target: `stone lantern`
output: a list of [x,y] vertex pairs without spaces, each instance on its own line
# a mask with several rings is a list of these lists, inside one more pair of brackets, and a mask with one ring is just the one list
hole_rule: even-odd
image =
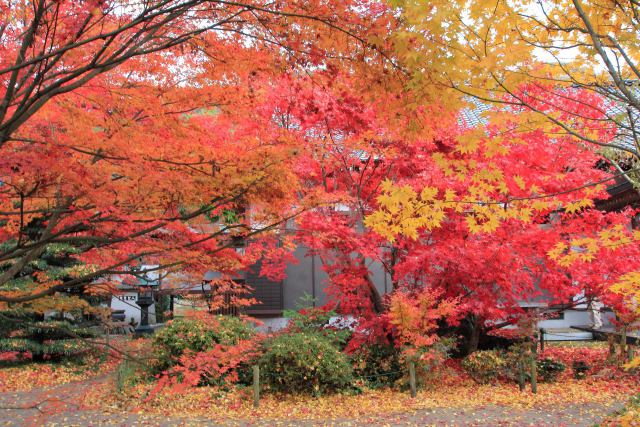
[[145,285],[147,286],[141,286],[138,292],[138,297],[136,303],[141,309],[141,319],[139,325],[135,329],[135,333],[140,334],[153,333],[153,328],[149,324],[149,307],[154,304],[154,290],[153,286]]
[[155,302],[155,291],[159,286],[161,281],[159,272],[155,270],[158,266],[154,265],[146,265],[140,268],[142,274],[137,277],[139,277],[138,292],[136,304],[140,307],[140,320],[139,324],[135,329],[136,334],[146,334],[153,333],[154,327],[150,324],[149,309]]

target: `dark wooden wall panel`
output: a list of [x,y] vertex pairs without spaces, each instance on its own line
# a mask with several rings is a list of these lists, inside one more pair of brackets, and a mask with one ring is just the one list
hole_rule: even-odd
[[283,289],[281,281],[272,281],[264,277],[259,276],[257,272],[261,271],[259,263],[250,270],[246,272],[245,283],[252,288],[250,296],[259,302],[251,306],[246,309],[247,314],[254,315],[281,315],[283,308]]

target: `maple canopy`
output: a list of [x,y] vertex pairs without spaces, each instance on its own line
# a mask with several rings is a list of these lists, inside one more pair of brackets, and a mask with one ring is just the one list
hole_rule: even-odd
[[[179,271],[179,280],[199,283],[207,269],[230,274],[252,263],[265,252],[279,253],[273,244],[260,240],[243,258],[233,247],[238,239],[247,239],[282,224],[314,203],[313,190],[300,189],[293,171],[301,146],[275,121],[270,111],[258,108],[271,83],[290,75],[295,77],[318,67],[386,68],[386,62],[365,63],[382,54],[369,46],[360,35],[384,27],[389,19],[384,12],[354,12],[349,4],[338,8],[319,3],[279,3],[182,2],[164,1],[142,4],[124,1],[102,2],[37,1],[17,4],[1,2],[0,109],[0,228],[2,272],[0,276],[0,302],[41,305],[43,297],[89,285],[89,290],[109,290],[111,277],[143,274],[153,271]],[[139,271],[140,264],[155,266]]]
[[[548,2],[532,1],[512,2],[506,1],[450,2],[424,2],[419,0],[390,2],[403,14],[403,26],[395,32],[394,46],[411,73],[412,86],[430,100],[434,87],[445,88],[452,99],[493,107],[485,120],[491,125],[517,132],[536,129],[574,144],[588,146],[609,165],[613,174],[637,188],[639,144],[636,122],[640,111],[639,94],[638,5],[634,2],[574,0]],[[638,268],[635,258],[638,234],[629,229],[633,212],[629,211],[620,216],[589,213],[578,215],[579,221],[564,222],[565,229],[548,256],[570,270],[568,274],[583,286],[596,288],[592,294],[619,301],[615,306],[621,316],[628,310],[637,312],[639,283],[635,272]],[[576,192],[573,201],[565,200],[561,209],[566,212],[578,212],[589,205],[590,195],[579,196]],[[583,185],[596,187],[597,181],[588,178]],[[535,190],[535,199],[552,200]],[[461,150],[468,150],[469,141],[462,141]],[[475,220],[470,220],[471,229],[476,227]],[[508,117],[517,111],[519,118]],[[578,225],[585,220],[590,225]]]
[[[470,318],[480,327],[497,327],[523,316],[522,302],[566,303],[578,294],[603,300],[622,313],[632,305],[639,259],[626,243],[638,237],[627,228],[632,212],[605,213],[592,209],[614,174],[627,177],[618,160],[635,151],[618,141],[632,125],[637,105],[624,83],[635,70],[636,45],[621,34],[638,23],[617,5],[572,3],[571,13],[560,16],[560,7],[541,11],[551,29],[546,37],[535,26],[539,12],[505,2],[368,2],[292,2],[162,1],[142,4],[124,1],[41,1],[18,3],[0,0],[0,263],[0,301],[43,311],[70,301],[58,292],[78,288],[86,292],[113,291],[111,279],[159,271],[172,273],[166,280],[198,284],[207,270],[221,271],[226,279],[264,257],[262,274],[281,279],[292,248],[301,243],[320,256],[329,277],[328,289],[340,312],[360,318],[364,339],[394,336],[403,345],[428,346],[442,317],[454,324]],[[605,59],[596,46],[605,36],[587,25],[607,6],[620,32],[607,37],[609,51],[628,52],[627,66],[586,75],[585,68]],[[576,34],[580,54],[567,65],[551,66],[533,52],[554,42],[572,45],[569,34]],[[380,296],[372,281],[372,265],[381,265],[392,281],[392,296]],[[628,121],[610,113],[621,101],[629,105]],[[233,248],[237,242],[256,239],[242,255]],[[621,282],[611,272],[627,273]]]

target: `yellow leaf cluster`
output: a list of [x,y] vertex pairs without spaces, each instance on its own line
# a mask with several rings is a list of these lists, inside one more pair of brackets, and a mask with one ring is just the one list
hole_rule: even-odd
[[568,244],[564,242],[558,242],[548,253],[549,257],[557,261],[559,265],[566,267],[579,260],[584,261],[592,261],[595,257],[600,247],[599,241],[595,238],[584,237],[572,239]]
[[593,200],[591,199],[584,199],[573,202],[569,202],[565,204],[564,208],[565,212],[570,213],[575,213],[580,211],[583,209],[594,206],[593,205]]
[[[379,209],[368,216],[365,221],[366,225],[389,240],[393,240],[395,236],[402,235],[416,239],[420,229],[431,230],[440,226],[446,216],[446,212],[462,214],[471,233],[487,233],[495,231],[505,220],[514,219],[527,223],[531,221],[535,212],[548,210],[559,203],[552,198],[527,200],[519,199],[509,201],[508,197],[503,200],[497,200],[495,195],[508,193],[503,172],[495,167],[479,167],[471,161],[445,159],[440,153],[433,156],[436,163],[447,175],[462,179],[468,178],[470,171],[473,184],[468,187],[465,195],[461,196],[451,189],[442,191],[432,187],[425,187],[419,194],[410,186],[398,186],[387,180],[381,186],[382,191],[378,199]],[[576,202],[569,208],[579,210],[590,204],[591,200],[586,199]],[[526,188],[526,183],[522,177],[515,176],[514,180],[519,187]],[[537,191],[536,186],[531,186],[531,191]]]
[[611,291],[623,296],[627,307],[629,308],[639,315],[640,315],[640,272],[632,272],[622,275],[615,284],[610,287]]
[[614,227],[600,231],[593,237],[581,237],[570,240],[569,243],[559,242],[548,252],[548,256],[552,259],[556,260],[561,266],[568,266],[577,261],[592,261],[600,250],[604,248],[611,249],[616,249],[626,245],[631,244],[640,240],[640,231],[635,230],[630,232],[621,225],[616,225]]
[[621,225],[617,225],[610,229],[606,229],[597,233],[602,247],[606,247],[612,249],[616,249],[623,246],[636,242],[640,239],[640,231],[635,230],[630,233]]
[[[365,225],[391,241],[398,235],[404,235],[413,239],[417,239],[419,229],[425,229],[429,230],[439,227],[445,218],[445,200],[438,199],[438,189],[431,187],[425,187],[419,194],[409,186],[394,186],[392,182],[387,180],[381,186],[382,191],[377,200],[381,207],[365,219]],[[453,196],[454,192],[448,192],[446,196]]]

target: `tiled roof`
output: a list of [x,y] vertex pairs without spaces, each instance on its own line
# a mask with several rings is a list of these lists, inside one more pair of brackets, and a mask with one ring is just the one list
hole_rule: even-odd
[[[626,97],[616,88],[612,85],[609,89],[599,86],[598,91],[602,96],[610,101],[607,109],[605,112],[608,117],[618,123],[618,133],[614,141],[615,145],[616,144],[637,152],[634,134],[634,126],[630,126],[631,123],[636,125],[636,136],[640,143],[640,112],[639,110],[621,101]],[[458,119],[458,123],[464,128],[473,128],[479,126],[487,126],[488,120],[484,113],[495,107],[488,103],[479,100],[475,98],[467,98],[467,100],[472,106],[463,109],[460,113]],[[626,84],[632,91],[632,93],[640,99],[640,81],[630,81]],[[501,108],[507,110],[509,106],[502,106]]]
[[[612,85],[610,89],[602,88],[600,92],[609,99],[611,103],[606,113],[609,117],[619,123],[618,130],[618,134],[615,140],[617,144],[632,150],[637,153],[636,139],[640,139],[639,133],[640,129],[635,130],[636,134],[634,138],[634,128],[637,126],[630,126],[630,124],[636,125],[640,125],[640,112],[637,108],[622,101],[625,96],[616,88]],[[640,82],[636,81],[628,81],[627,86],[633,95],[640,99]]]
[[460,113],[458,120],[458,124],[463,128],[468,129],[480,126],[486,126],[488,123],[488,119],[482,115],[485,112],[492,109],[492,105],[473,98],[467,100],[474,106],[471,108],[464,108]]

